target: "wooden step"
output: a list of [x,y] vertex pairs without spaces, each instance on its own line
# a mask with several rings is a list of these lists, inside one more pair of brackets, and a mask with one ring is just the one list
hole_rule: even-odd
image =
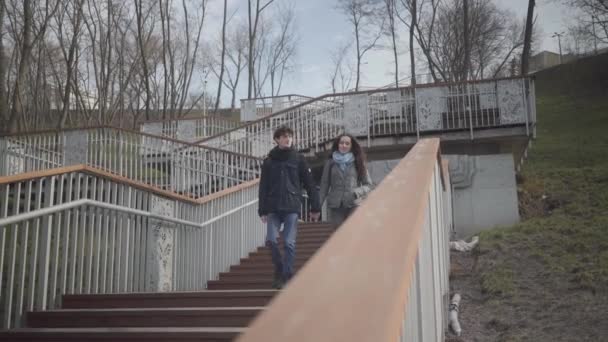
[[245,329],[232,327],[224,328],[212,328],[164,327],[150,327],[148,328],[115,328],[111,329],[105,328],[42,328],[38,329],[34,328],[18,329],[0,332],[0,341],[7,342],[57,342],[62,341],[77,342],[136,342],[141,342],[145,341],[154,342],[207,342],[232,341]]
[[[300,246],[296,246],[296,252],[297,254],[304,253],[304,254],[309,253],[313,253],[319,250],[320,246],[306,246],[302,247]],[[270,254],[271,252],[270,248],[266,247],[259,247],[257,251],[249,253],[251,254],[264,253]],[[285,252],[284,251],[284,248],[280,249],[281,253]]]
[[61,308],[68,309],[105,308],[161,308],[184,307],[215,307],[264,306],[276,295],[277,291],[252,291],[248,290],[238,291],[208,291],[187,292],[153,293],[111,294],[89,295],[63,295]]
[[298,227],[298,232],[297,230],[298,235],[303,234],[332,234],[336,231],[332,228],[334,227],[329,227],[309,228],[304,228]]
[[[323,243],[327,241],[328,239],[327,237],[315,236],[306,236],[302,237],[298,236],[296,239],[296,245],[310,243]],[[284,242],[280,239],[278,241],[281,245]]]
[[[296,258],[309,258],[316,253],[318,249],[311,249],[301,250],[296,248],[295,252]],[[258,251],[250,253],[247,258],[254,259],[262,258],[264,259],[273,257],[269,249],[264,251]],[[283,256],[285,255],[284,251],[281,251],[281,255]]]
[[[234,265],[230,267],[230,271],[237,271],[244,270],[251,271],[255,272],[261,270],[271,270],[275,269],[271,261],[266,261],[259,262],[246,263],[244,264]],[[299,261],[297,259],[293,266],[295,271],[299,270],[305,263],[304,261]]]
[[[240,264],[243,265],[247,264],[264,263],[272,263],[272,259],[270,255],[258,255],[253,257],[243,258],[240,260]],[[295,258],[294,262],[296,265],[299,261],[302,264],[309,260],[310,259],[312,255],[299,255],[297,252]]]
[[220,274],[219,279],[220,281],[225,280],[238,280],[261,279],[268,280],[272,281],[274,274],[273,270],[268,269],[263,271],[247,273],[239,272],[229,272]]
[[246,327],[255,316],[262,311],[263,307],[208,307],[204,308],[142,308],[114,309],[69,309],[35,312],[27,312],[26,317],[26,326],[30,328],[78,328],[111,327],[157,327],[161,326],[178,327]]
[[[297,241],[296,244],[296,250],[303,249],[311,249],[315,248],[317,249],[324,245],[326,241],[309,242],[305,242]],[[280,247],[281,251],[284,250],[284,246],[286,246],[281,242],[279,242],[278,246]],[[265,246],[262,246],[258,247],[258,250],[262,250],[265,249],[269,250],[269,247]]]
[[213,290],[220,290],[243,289],[272,289],[272,279],[267,279],[251,278],[242,280],[241,279],[231,280],[220,280],[210,281],[207,283],[208,289]]

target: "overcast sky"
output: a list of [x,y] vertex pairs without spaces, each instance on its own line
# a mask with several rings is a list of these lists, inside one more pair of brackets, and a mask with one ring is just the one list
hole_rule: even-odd
[[[290,0],[294,3],[297,20],[297,29],[300,39],[297,54],[297,70],[285,80],[281,93],[292,93],[310,96],[317,96],[330,92],[328,73],[331,68],[330,50],[344,40],[353,37],[352,29],[342,13],[335,9],[337,0]],[[538,16],[537,22],[541,30],[540,50],[558,51],[557,39],[550,36],[555,32],[564,31],[569,18],[567,8],[555,0],[537,0],[535,12]],[[379,87],[391,83],[394,78],[391,73],[394,69],[392,51],[373,51],[365,55],[362,70],[361,87]],[[223,1],[212,0],[210,4],[208,22],[206,29],[210,33],[221,29],[221,21]],[[511,10],[523,21],[526,15],[528,0],[493,0],[499,7]],[[408,77],[409,64],[407,28],[400,26],[402,33],[400,69],[405,73],[399,78]],[[245,20],[247,13],[247,0],[229,0],[230,12],[236,11],[238,19]],[[216,93],[216,81],[210,78],[208,82],[207,91]],[[241,87],[238,98],[246,98],[246,74]],[[225,106],[229,103],[229,98],[222,96],[222,102]],[[289,0],[274,0],[277,2]]]

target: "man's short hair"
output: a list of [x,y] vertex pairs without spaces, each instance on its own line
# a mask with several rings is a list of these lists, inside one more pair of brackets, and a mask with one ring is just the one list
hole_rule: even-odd
[[286,126],[281,126],[274,131],[273,139],[278,139],[283,136],[285,136],[285,135],[293,137],[294,134],[292,129]]

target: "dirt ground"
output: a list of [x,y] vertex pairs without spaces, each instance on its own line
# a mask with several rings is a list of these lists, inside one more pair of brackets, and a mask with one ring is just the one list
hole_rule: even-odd
[[[463,333],[458,337],[450,331],[446,333],[446,342],[506,341],[608,341],[608,294],[595,292],[589,289],[571,287],[569,280],[562,281],[543,271],[543,264],[523,251],[503,251],[499,254],[490,252],[482,248],[469,252],[451,252],[451,261],[452,267],[450,279],[451,294],[460,293],[461,297],[459,319]],[[506,258],[511,260],[516,272],[510,290],[505,293],[488,293],[484,286],[484,274],[497,265],[504,264]]]

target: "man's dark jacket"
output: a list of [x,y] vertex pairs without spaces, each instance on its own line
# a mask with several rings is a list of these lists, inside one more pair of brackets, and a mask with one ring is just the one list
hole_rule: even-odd
[[268,156],[263,162],[259,191],[259,205],[258,214],[262,216],[267,214],[280,212],[285,213],[300,213],[301,209],[302,193],[302,184],[307,191],[309,198],[311,208],[311,212],[320,212],[319,194],[313,182],[311,171],[306,162],[303,156],[292,149],[281,149],[277,146],[271,150]]

